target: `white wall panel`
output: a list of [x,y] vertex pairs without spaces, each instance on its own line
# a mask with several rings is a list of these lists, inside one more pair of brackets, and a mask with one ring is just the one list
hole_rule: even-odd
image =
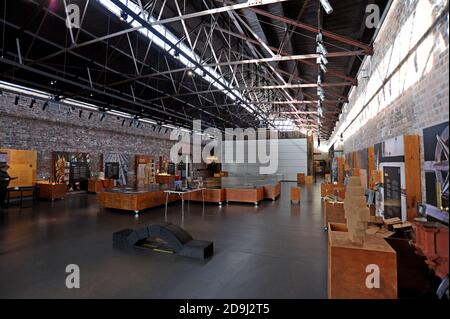
[[[290,180],[295,181],[297,178],[297,173],[307,173],[307,139],[287,139],[283,140],[278,140],[278,167],[277,174],[284,174],[284,180]],[[255,176],[259,175],[259,170],[260,166],[265,166],[258,163],[249,163],[248,161],[249,157],[247,153],[248,151],[248,142],[240,141],[236,142],[229,141],[222,143],[224,151],[231,152],[228,154],[233,154],[235,161],[237,152],[240,159],[244,158],[245,163],[223,163],[223,170],[229,172],[231,176],[242,176],[246,175]],[[243,147],[244,150],[236,149],[236,147]],[[225,159],[223,152],[222,159]],[[270,150],[268,146],[266,150]]]

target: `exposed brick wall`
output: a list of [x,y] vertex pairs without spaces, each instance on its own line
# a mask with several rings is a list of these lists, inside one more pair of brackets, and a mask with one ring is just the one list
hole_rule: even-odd
[[128,154],[131,160],[130,171],[134,171],[134,154],[144,154],[169,157],[170,148],[175,143],[169,139],[169,133],[161,134],[154,132],[149,124],[142,125],[138,128],[129,126],[129,121],[122,127],[122,120],[108,114],[104,120],[100,122],[100,113],[95,113],[88,121],[89,111],[83,111],[81,119],[78,110],[72,111],[70,107],[51,102],[45,111],[42,110],[43,101],[37,101],[34,107],[30,108],[30,98],[21,96],[17,107],[14,102],[16,94],[4,92],[0,98],[0,148],[27,149],[35,149],[38,153],[38,177],[49,176],[51,172],[52,151],[86,152],[91,154],[94,173],[99,171],[100,155],[109,152],[115,152]]
[[374,44],[375,53],[370,59],[370,67],[365,67],[368,72],[368,77],[359,77],[359,85],[352,93],[331,141],[339,141],[341,132],[346,128],[343,134],[345,153],[362,150],[393,137],[411,134],[420,135],[423,150],[422,130],[426,128],[449,120],[449,65],[448,7],[445,11],[448,1],[438,0],[433,1],[411,0],[409,1],[394,1],[389,14]]

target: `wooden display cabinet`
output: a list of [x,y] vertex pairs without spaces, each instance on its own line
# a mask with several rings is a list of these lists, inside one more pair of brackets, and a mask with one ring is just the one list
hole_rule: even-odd
[[263,200],[264,196],[264,191],[263,187],[259,187],[255,188],[225,188],[226,194],[226,199],[227,203],[230,202],[235,202],[254,203],[256,207],[259,202]]
[[136,181],[138,185],[147,185],[151,184],[156,183],[156,172],[155,161],[153,157],[148,155],[135,155],[135,167]]
[[57,199],[64,199],[66,195],[67,191],[67,185],[64,183],[56,183],[42,182],[38,182],[37,184],[39,188],[39,198],[42,199],[54,200]]
[[156,183],[161,184],[172,184],[175,180],[175,175],[159,174],[158,173],[155,177]]
[[332,195],[337,196],[343,199],[345,199],[345,197],[346,189],[344,185],[322,183],[321,186],[321,197],[325,197],[329,195]]
[[207,188],[203,190],[203,195],[202,192],[201,191],[190,193],[185,195],[186,200],[203,202],[203,197],[204,195],[204,201],[207,202],[214,203],[218,203],[220,206],[226,200],[225,189],[217,188]]
[[323,214],[324,228],[328,227],[329,223],[346,223],[344,204],[343,202],[338,202],[326,199],[325,198],[323,209]]
[[88,192],[93,193],[97,193],[105,189],[112,188],[115,186],[114,181],[115,180],[109,179],[102,180],[96,179],[89,179],[88,184]]
[[[166,193],[163,191],[140,192],[132,193],[114,192],[108,191],[103,191],[98,193],[97,199],[100,206],[106,208],[116,209],[120,210],[131,211],[138,213],[143,210],[163,205],[165,205],[166,199]],[[168,202],[173,202],[179,200],[179,197],[176,195],[169,195]]]

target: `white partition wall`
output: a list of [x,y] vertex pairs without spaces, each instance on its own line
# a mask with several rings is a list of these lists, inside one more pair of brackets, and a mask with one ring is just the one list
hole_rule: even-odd
[[[278,167],[277,174],[282,174],[285,181],[297,181],[297,173],[307,173],[307,139],[280,139],[278,142]],[[234,163],[222,163],[222,169],[229,172],[230,176],[256,176],[260,175],[260,166],[265,166],[258,162],[258,158],[257,154],[248,154],[248,141],[227,141],[223,142],[222,157],[223,162],[225,157],[224,155],[226,151],[234,156]],[[257,159],[256,163],[252,163],[252,156]],[[241,163],[235,161],[237,159],[242,159]]]

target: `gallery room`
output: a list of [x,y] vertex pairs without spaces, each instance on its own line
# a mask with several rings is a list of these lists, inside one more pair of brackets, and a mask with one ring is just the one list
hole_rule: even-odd
[[[448,0],[332,0],[198,0],[1,0],[0,5],[0,299],[176,299],[180,305],[187,299],[203,300],[205,307],[214,300],[233,300],[235,306],[217,308],[217,314],[275,313],[275,304],[238,303],[240,299],[264,300],[343,299],[448,300],[449,212],[449,121]],[[190,312],[176,303],[171,307],[181,314]],[[202,308],[192,308],[191,314],[205,315]]]

